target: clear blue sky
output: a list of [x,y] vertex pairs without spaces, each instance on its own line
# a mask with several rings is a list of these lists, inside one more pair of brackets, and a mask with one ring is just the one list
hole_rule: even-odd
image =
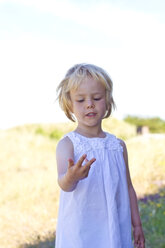
[[19,0],[7,1],[0,0],[0,66],[1,70],[0,77],[0,108],[1,118],[0,129],[20,124],[38,122],[53,122],[65,119],[57,103],[53,104],[56,97],[56,88],[59,82],[63,77],[67,69],[76,63],[85,62],[93,63],[102,67],[108,71],[114,83],[114,96],[117,106],[114,116],[121,118],[128,114],[147,117],[158,116],[165,119],[164,104],[165,106],[164,93],[165,75],[164,71],[165,59],[165,1],[155,0],[136,1],[126,0],[120,1],[116,0],[106,1],[100,0],[94,1],[58,0]]

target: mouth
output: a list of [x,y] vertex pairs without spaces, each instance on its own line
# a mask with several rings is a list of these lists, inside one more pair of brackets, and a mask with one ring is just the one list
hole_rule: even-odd
[[88,117],[95,117],[96,115],[96,113],[95,112],[91,112],[85,115]]

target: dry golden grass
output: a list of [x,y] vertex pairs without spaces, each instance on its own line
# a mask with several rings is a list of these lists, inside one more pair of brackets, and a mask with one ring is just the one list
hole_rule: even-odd
[[[74,128],[74,124],[69,124],[65,125],[59,124],[57,125],[27,125],[4,131],[0,131],[0,176],[1,174],[0,186],[0,248],[13,248],[26,247],[23,245],[32,243],[38,239],[43,240],[50,236],[54,233],[56,225],[59,194],[59,188],[57,184],[57,177],[55,159],[56,140],[50,138],[46,135],[40,135],[35,133],[39,127],[45,130],[46,133],[50,133],[54,128],[59,129],[63,134]],[[165,145],[165,136],[160,136],[150,135],[135,137],[127,140],[127,144],[129,153],[130,169],[135,188],[139,196],[142,195],[155,192],[165,185],[165,154],[163,154]],[[135,127],[125,124],[121,127],[121,122],[116,120],[104,120],[104,129],[121,137],[131,137],[135,136]],[[125,128],[126,132],[124,133]]]
[[165,187],[165,155],[164,151],[165,143],[165,134],[147,134],[143,136],[138,136],[126,141],[129,155],[129,164],[131,175],[132,180],[136,191],[138,196],[143,196],[149,194],[153,194],[159,191],[160,189]]
[[0,132],[0,173],[1,177],[0,184],[0,190],[1,194],[0,201],[0,248],[16,248],[20,244],[29,243],[36,239],[37,234],[44,237],[55,230],[58,205],[58,199],[59,191],[56,178],[55,153],[56,142],[46,137],[39,135],[35,135],[27,131],[10,130],[6,131]]
[[113,118],[108,118],[103,120],[103,129],[125,140],[130,138],[136,136],[136,127],[133,125],[131,125],[122,120],[120,120]]

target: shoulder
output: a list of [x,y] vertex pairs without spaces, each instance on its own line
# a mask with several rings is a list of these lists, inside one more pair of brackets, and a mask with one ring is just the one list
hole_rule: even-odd
[[66,172],[68,164],[68,159],[72,159],[73,161],[74,157],[73,146],[71,140],[69,139],[70,138],[66,136],[60,140],[57,145],[56,150],[56,160],[58,172],[58,175],[62,175]]
[[57,153],[59,151],[64,151],[65,149],[69,150],[67,149],[72,150],[73,149],[73,145],[72,142],[68,136],[66,136],[62,138],[58,143],[56,149]]
[[124,141],[122,139],[118,138],[117,139],[122,147],[124,148],[122,149],[126,149],[126,145]]
[[118,140],[121,146],[122,146],[124,158],[127,159],[128,153],[127,155],[128,151],[127,153],[127,148],[126,144],[123,140],[118,138]]
[[125,162],[127,163],[128,159],[128,155],[126,143],[121,139],[118,139],[120,143],[121,147],[122,145],[123,150],[123,154]]

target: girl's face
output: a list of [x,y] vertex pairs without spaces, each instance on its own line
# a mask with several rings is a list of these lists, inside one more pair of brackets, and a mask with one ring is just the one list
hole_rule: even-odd
[[70,94],[72,105],[72,111],[77,119],[78,123],[78,126],[82,128],[91,127],[101,127],[101,122],[105,114],[106,110],[106,92],[105,88],[101,83],[97,81],[92,78],[88,78],[84,80],[76,90],[72,90],[71,89]]

